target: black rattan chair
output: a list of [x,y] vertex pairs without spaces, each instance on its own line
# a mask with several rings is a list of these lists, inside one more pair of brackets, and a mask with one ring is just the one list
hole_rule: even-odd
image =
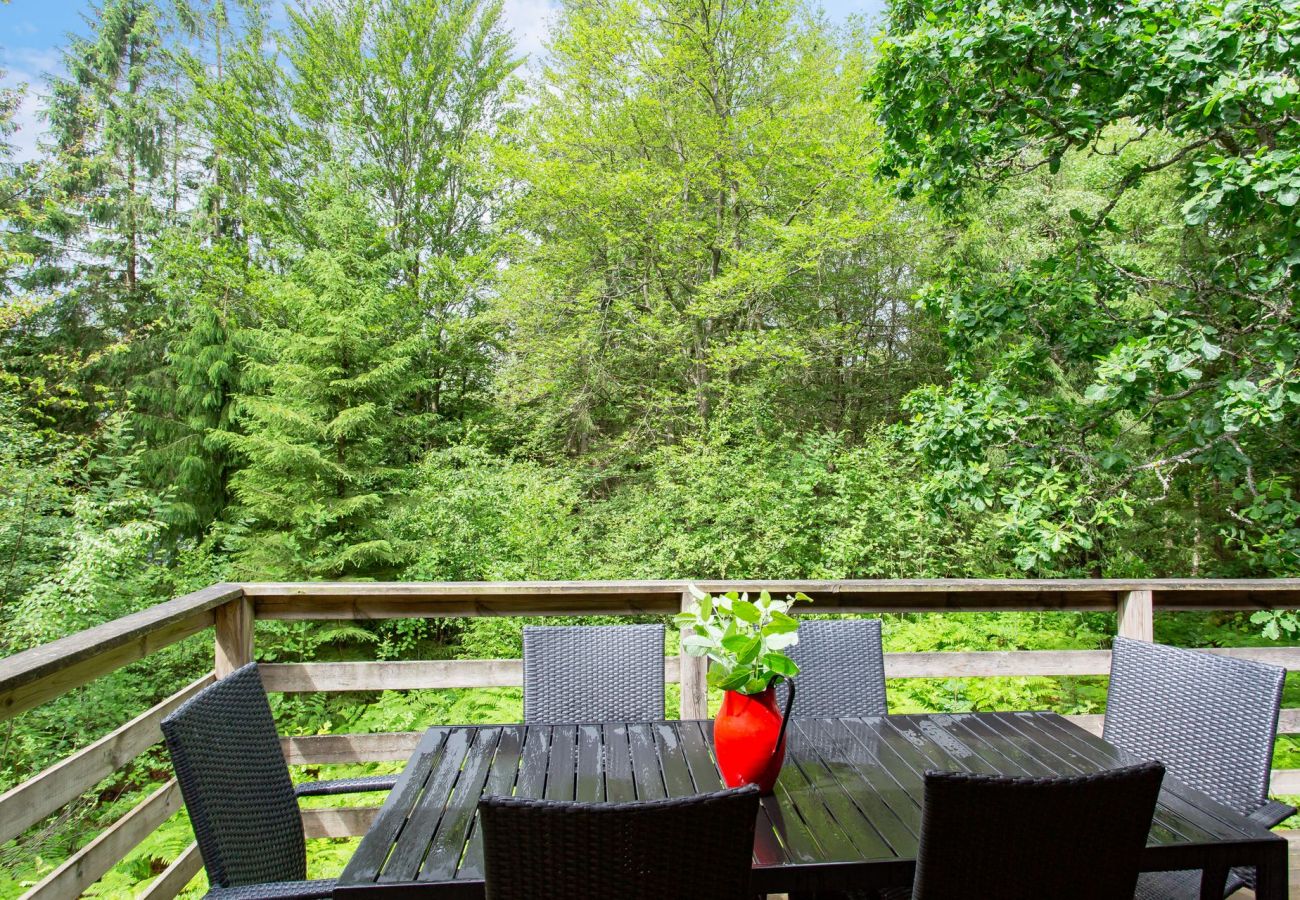
[[[1114,642],[1103,738],[1138,758],[1162,760],[1171,775],[1264,826],[1273,827],[1296,811],[1293,807],[1268,799],[1271,766],[1285,670],[1275,666],[1116,636]],[[1143,874],[1136,896],[1150,900],[1199,894],[1200,871]],[[1227,879],[1225,895],[1254,882],[1253,870],[1237,868]]]
[[330,898],[333,880],[306,881],[305,837],[297,797],[388,790],[396,783],[397,775],[306,783],[294,788],[256,663],[243,666],[202,691],[164,719],[161,726],[212,889],[208,896],[218,900],[254,900],[258,898]]
[[1080,776],[1040,778],[1024,778],[927,771],[916,873],[913,887],[883,891],[881,897],[923,900],[963,900],[980,897],[1014,900],[1131,900],[1165,769],[1158,762]]
[[753,900],[749,888],[759,792],[753,785],[687,798],[621,803],[587,803],[486,796],[479,804],[487,900],[698,900]]
[[[799,623],[799,642],[787,650],[788,654],[800,667],[793,715],[815,717],[875,716],[888,713],[880,619],[842,620],[804,620]],[[789,688],[780,689],[782,709]]]
[[525,627],[523,632],[524,722],[546,724],[615,721],[652,721],[664,719],[665,685],[664,625]]

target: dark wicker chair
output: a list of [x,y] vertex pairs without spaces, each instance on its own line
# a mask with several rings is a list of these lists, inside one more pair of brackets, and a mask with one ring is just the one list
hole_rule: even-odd
[[[1119,637],[1114,642],[1103,738],[1140,759],[1160,759],[1174,777],[1266,827],[1273,827],[1296,811],[1293,807],[1267,798],[1271,765],[1285,670],[1275,666]],[[1152,900],[1197,895],[1202,873],[1194,871],[1143,874],[1136,896]],[[1225,883],[1225,895],[1254,882],[1253,869],[1236,869]]]
[[751,786],[686,798],[624,803],[589,803],[486,796],[478,806],[482,832],[487,900],[607,900],[614,897],[623,900],[751,900],[750,883],[755,823],[759,802],[758,788]]
[[254,900],[260,898],[330,898],[333,880],[306,881],[305,836],[296,798],[391,789],[398,777],[388,776],[316,782],[293,786],[256,663],[242,667],[199,693],[164,719],[161,726],[212,889],[208,896],[222,900]]
[[[799,642],[788,650],[788,654],[800,667],[793,715],[816,717],[874,716],[887,714],[887,703],[880,619],[861,619],[857,620],[803,620],[799,626]],[[784,709],[788,687],[779,688],[779,702]]]
[[910,896],[918,900],[964,900],[981,897],[1015,900],[1131,900],[1165,769],[1158,762],[1143,764],[1079,777],[1023,778],[939,772],[926,773],[917,867],[913,887],[881,891],[881,896],[893,900]]
[[524,721],[531,724],[660,720],[664,719],[665,630],[663,625],[634,625],[626,626],[526,626],[523,633]]

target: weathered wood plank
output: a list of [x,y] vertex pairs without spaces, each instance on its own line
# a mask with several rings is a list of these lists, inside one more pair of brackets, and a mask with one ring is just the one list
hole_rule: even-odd
[[[931,677],[1006,677],[1108,675],[1110,668],[1110,650],[1065,650],[1061,651],[947,651],[885,654],[886,676],[890,678]],[[1260,647],[1256,648],[1207,648],[1203,652],[1266,663],[1300,671],[1300,647]]]
[[224,678],[243,665],[253,661],[254,623],[253,601],[244,595],[217,607],[214,611],[215,638],[214,647],[214,670],[217,678]]
[[[1065,650],[1061,651],[946,651],[885,654],[886,674],[888,678],[921,677],[1004,677],[1108,675],[1110,667],[1110,651]],[[1295,670],[1300,669],[1300,647],[1267,647],[1263,648],[1207,648],[1203,652],[1272,664]]]
[[[682,652],[679,657],[680,685],[680,719],[702,719],[707,717],[708,694],[707,679],[708,661],[706,657],[694,657]],[[680,606],[682,611],[688,610],[695,602],[695,597],[687,590],[680,595]]]
[[1274,769],[1272,773],[1270,793],[1274,795],[1300,795],[1300,769]]
[[935,678],[968,677],[1100,675],[1109,673],[1110,652],[1102,650],[1075,650],[1071,651],[958,651],[885,653],[886,678]]
[[[516,687],[523,684],[521,659],[505,660],[386,661],[366,662],[263,664],[259,667],[267,690],[285,692],[406,690],[450,688]],[[665,658],[665,679],[675,683],[679,678],[679,661],[677,657]]]
[[[422,661],[264,664],[260,667],[267,690],[285,692],[398,690],[522,686],[522,664],[520,660],[454,660],[446,661]],[[1104,650],[1067,650],[1059,651],[956,651],[885,653],[886,677],[894,678],[1070,676],[1105,675],[1109,673],[1110,653]],[[1272,663],[1293,669],[1300,669],[1300,647],[1272,647],[1268,648],[1214,648],[1206,652]],[[670,684],[681,680],[681,657],[665,658],[665,678]],[[704,714],[683,716],[701,718]]]
[[1098,714],[1082,714],[1078,715],[1068,715],[1064,716],[1067,720],[1080,727],[1092,734],[1100,736],[1102,731],[1104,715]]
[[288,765],[336,764],[407,760],[417,746],[424,732],[384,732],[365,734],[335,734],[281,737],[281,744]]
[[[710,591],[766,589],[778,594],[801,590],[816,599],[816,609],[828,611],[913,611],[1047,609],[1115,610],[1119,593],[1150,590],[1155,607],[1170,609],[1250,609],[1300,606],[1300,579],[1166,579],[1136,580],[1108,579],[913,579],[907,580],[795,581],[699,581],[698,586]],[[296,619],[423,617],[492,615],[613,613],[618,614],[673,614],[688,581],[620,581],[598,582],[557,581],[551,582],[349,583],[252,583],[242,586],[255,601],[258,617]]]
[[171,900],[179,894],[199,872],[204,865],[196,843],[191,843],[141,894],[139,900]]
[[169,713],[215,679],[210,672],[87,747],[0,795],[0,844],[14,837],[93,787],[104,778],[162,739],[159,723]]
[[1117,634],[1129,638],[1146,641],[1152,641],[1154,632],[1153,607],[1153,593],[1149,589],[1119,592],[1117,611]]
[[[112,672],[170,645],[207,629],[213,624],[215,614],[208,608],[149,630],[140,629],[127,643],[113,643],[110,649],[100,650],[88,655],[74,652],[60,662],[36,661],[34,667],[16,659],[54,644],[44,645],[0,661],[0,720],[12,717],[63,695],[101,676]],[[64,640],[72,640],[100,629],[96,627]],[[36,668],[46,673],[34,678],[27,677]],[[4,672],[13,673],[6,679]]]
[[236,584],[216,584],[203,589],[148,608],[139,612],[22,652],[0,660],[0,690],[9,690],[60,670],[70,664],[131,642],[145,634],[203,611],[211,610],[229,600],[243,595],[242,588]]
[[23,896],[23,900],[47,899],[64,900],[78,896],[172,815],[181,808],[182,802],[177,783],[173,778],[48,875]]
[[380,807],[374,807],[343,807],[303,809],[302,814],[305,835],[309,838],[326,838],[364,836],[379,812]]

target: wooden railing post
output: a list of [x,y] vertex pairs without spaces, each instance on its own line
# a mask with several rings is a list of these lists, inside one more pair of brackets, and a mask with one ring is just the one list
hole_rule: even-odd
[[1119,593],[1117,611],[1117,633],[1122,636],[1149,642],[1153,640],[1153,595],[1151,590],[1133,590]]
[[253,634],[254,612],[252,599],[246,596],[242,596],[215,609],[215,653],[214,668],[217,679],[225,677],[241,666],[253,661]]
[[[708,658],[691,656],[682,651],[680,655],[680,718],[684,720],[697,719],[704,719],[708,717],[707,672]],[[681,608],[685,612],[696,600],[688,590],[682,593]]]

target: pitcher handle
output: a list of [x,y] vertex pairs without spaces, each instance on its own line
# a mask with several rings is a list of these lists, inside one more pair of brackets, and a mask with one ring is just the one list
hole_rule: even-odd
[[773,756],[780,752],[788,724],[790,718],[795,697],[795,681],[792,679],[787,679],[789,690],[783,718],[774,749],[772,753]]

